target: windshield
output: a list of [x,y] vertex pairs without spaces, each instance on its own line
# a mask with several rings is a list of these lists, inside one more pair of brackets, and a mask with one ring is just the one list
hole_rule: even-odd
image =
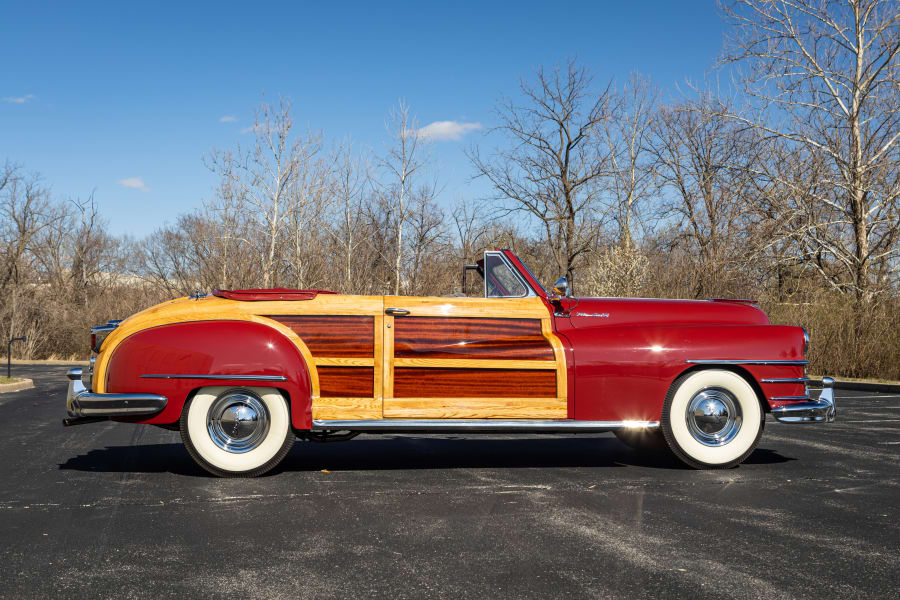
[[487,298],[520,297],[526,296],[528,291],[525,285],[506,263],[499,254],[486,254],[484,266],[485,288],[485,294]]

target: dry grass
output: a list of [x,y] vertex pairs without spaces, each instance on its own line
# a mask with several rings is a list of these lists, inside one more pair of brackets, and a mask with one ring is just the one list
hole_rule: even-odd
[[[879,384],[896,385],[900,386],[900,381],[896,380],[890,380],[878,378],[864,378],[842,377],[838,377],[838,381],[857,383],[868,383]],[[821,379],[823,375],[813,374],[807,375],[812,379]]]
[[821,295],[815,303],[762,303],[773,323],[805,326],[810,336],[809,367],[810,371],[844,379],[851,378],[879,379],[889,381],[900,380],[900,330],[896,326],[900,313],[900,303],[894,300],[871,306],[861,314],[851,299],[841,297]]

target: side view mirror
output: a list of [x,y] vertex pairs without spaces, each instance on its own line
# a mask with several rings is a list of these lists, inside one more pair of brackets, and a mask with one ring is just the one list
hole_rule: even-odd
[[568,296],[569,289],[568,282],[566,277],[560,277],[555,283],[553,287],[553,292],[560,296]]

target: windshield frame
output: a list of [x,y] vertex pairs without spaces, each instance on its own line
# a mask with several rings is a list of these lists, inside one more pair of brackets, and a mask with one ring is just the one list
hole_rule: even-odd
[[[484,298],[519,298],[534,297],[538,295],[533,288],[519,270],[506,255],[506,252],[499,250],[483,252],[483,278]],[[499,296],[488,296],[488,257],[489,255],[498,257],[504,265],[508,268],[515,278],[524,287],[524,293],[519,295]]]

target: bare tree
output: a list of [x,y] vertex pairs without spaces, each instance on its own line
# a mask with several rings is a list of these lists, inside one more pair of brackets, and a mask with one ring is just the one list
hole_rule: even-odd
[[276,283],[278,242],[289,219],[298,210],[303,199],[298,196],[298,181],[304,167],[321,149],[321,141],[319,135],[293,136],[292,131],[294,126],[290,104],[282,99],[277,107],[262,103],[257,111],[255,122],[251,130],[255,137],[253,145],[246,151],[239,146],[235,152],[214,150],[206,161],[207,166],[236,189],[261,234],[260,262],[263,286],[268,287]]
[[724,268],[745,257],[748,250],[743,244],[742,234],[746,231],[746,216],[751,206],[747,196],[752,189],[754,166],[758,149],[749,133],[742,133],[734,121],[728,118],[728,108],[707,94],[697,99],[661,109],[654,123],[652,150],[655,160],[655,169],[661,181],[672,193],[666,208],[677,218],[678,231],[677,239],[686,243],[694,258],[694,294],[701,297],[724,283],[721,277]]
[[601,179],[609,170],[609,154],[601,140],[603,124],[609,117],[609,88],[598,93],[593,88],[592,76],[571,59],[564,68],[538,69],[535,83],[522,81],[519,88],[526,102],[521,105],[507,99],[499,101],[496,111],[500,124],[488,133],[498,133],[509,142],[506,148],[496,150],[488,157],[483,157],[477,147],[471,150],[469,156],[478,174],[490,181],[496,192],[495,198],[506,203],[512,210],[526,212],[536,218],[552,251],[559,272],[572,276],[582,254],[591,249],[599,229],[597,205],[600,193]]
[[418,129],[415,117],[411,115],[409,105],[401,100],[396,107],[391,110],[386,125],[389,137],[388,146],[385,153],[377,162],[384,178],[376,183],[377,190],[389,212],[394,230],[393,289],[394,296],[400,294],[402,263],[404,255],[404,226],[410,216],[410,199],[428,163],[428,159],[422,136]]
[[[427,185],[422,185],[415,191],[411,201],[414,208],[410,211],[409,228],[410,261],[406,273],[410,285],[407,293],[411,295],[425,295],[441,286],[447,286],[446,280],[435,267],[438,262],[436,258],[442,254],[441,250],[447,247],[446,231],[443,212],[435,203],[434,187]],[[443,289],[441,293],[447,293],[450,289]]]
[[291,250],[287,260],[296,288],[307,287],[312,249],[319,237],[318,229],[311,228],[310,225],[324,220],[332,200],[331,167],[321,155],[322,144],[320,136],[306,138],[307,142],[298,146],[298,171],[291,188],[287,236]]
[[214,223],[215,231],[209,231],[213,234],[211,243],[216,249],[211,253],[217,258],[219,274],[217,286],[228,290],[236,279],[234,273],[237,269],[234,263],[241,260],[241,249],[246,250],[250,243],[245,234],[245,218],[242,214],[246,201],[241,187],[229,178],[222,178],[213,198],[204,203],[205,220]]
[[632,248],[634,222],[641,205],[651,198],[655,190],[655,183],[648,148],[648,139],[651,134],[651,126],[658,106],[659,92],[649,79],[634,72],[630,77],[617,99],[612,116],[604,125],[604,137],[608,147],[611,164],[609,180],[611,207],[618,231],[618,242],[625,250]]
[[30,252],[33,242],[40,233],[63,216],[51,202],[49,192],[38,175],[24,175],[20,168],[7,162],[0,173],[0,245],[2,252],[0,256],[0,297],[10,285],[16,285],[26,280],[33,256]]
[[[821,272],[834,287],[853,293],[859,303],[869,303],[880,285],[872,276],[872,264],[884,266],[897,256],[900,225],[898,214],[900,155],[900,6],[893,0],[739,0],[723,7],[733,29],[722,63],[741,66],[738,75],[754,112],[747,116],[735,114],[731,117],[783,142],[790,152],[827,167],[820,175],[827,181],[810,199],[815,203],[807,213],[815,216],[800,233],[809,240],[808,259],[822,254],[838,268]],[[787,177],[781,183],[792,185]]]
[[341,241],[341,246],[344,254],[342,267],[344,280],[344,290],[350,290],[353,286],[353,262],[354,254],[361,242],[358,236],[354,235],[360,227],[362,196],[367,184],[367,171],[359,156],[354,155],[352,142],[348,139],[338,148],[335,159],[334,180],[333,184],[335,199],[340,211],[338,231],[336,235]]

